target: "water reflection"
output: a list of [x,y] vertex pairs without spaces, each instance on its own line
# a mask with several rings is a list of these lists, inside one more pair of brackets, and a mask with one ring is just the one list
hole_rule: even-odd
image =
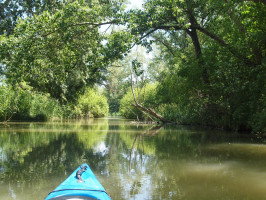
[[113,199],[254,199],[263,199],[266,195],[266,147],[261,141],[251,137],[243,137],[239,135],[182,127],[154,127],[150,125],[144,125],[138,126],[125,120],[117,119],[93,119],[88,120],[40,123],[14,123],[9,127],[0,127],[0,199],[42,199],[62,181],[79,165],[84,162],[88,163],[100,181]]

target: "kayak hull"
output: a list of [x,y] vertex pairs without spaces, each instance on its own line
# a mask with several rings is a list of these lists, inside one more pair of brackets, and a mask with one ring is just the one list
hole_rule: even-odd
[[[83,164],[75,170],[72,174],[53,191],[44,199],[47,200],[61,200],[82,199],[86,200],[93,199],[107,200],[111,200],[111,199],[108,195],[103,187],[97,179],[90,168],[87,164]],[[82,170],[85,169],[86,167],[86,170]]]

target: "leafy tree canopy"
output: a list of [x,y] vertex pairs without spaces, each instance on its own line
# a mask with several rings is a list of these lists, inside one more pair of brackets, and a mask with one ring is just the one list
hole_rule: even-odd
[[75,100],[78,92],[83,92],[86,86],[101,81],[102,74],[110,63],[116,59],[121,58],[128,49],[124,41],[130,40],[130,34],[126,34],[122,31],[116,31],[114,30],[110,33],[100,32],[99,27],[103,25],[110,25],[121,22],[114,19],[121,15],[122,3],[118,2],[111,3],[94,0],[89,2],[81,1],[76,1],[64,4],[61,9],[55,11],[54,13],[46,11],[39,15],[35,15],[24,20],[20,19],[12,35],[8,37],[4,35],[1,36],[0,52],[2,68],[2,72],[13,85],[22,81],[26,82],[31,86],[40,91],[48,93],[53,97],[62,101]]
[[162,104],[178,105],[179,115],[188,117],[183,121],[217,126],[237,130],[257,129],[262,130],[265,125],[265,111],[264,107],[265,97],[265,82],[266,26],[265,16],[266,10],[265,1],[225,1],[171,0],[146,0],[142,10],[130,10],[125,16],[129,30],[136,36],[136,41],[150,48],[153,41],[159,46],[161,53],[151,66],[163,65],[165,70],[156,77],[160,83],[157,95]]
[[24,18],[40,14],[44,11],[54,12],[58,9],[62,7],[64,1],[56,0],[8,0],[4,0],[0,2],[0,35],[3,34],[8,34],[6,35],[12,34],[16,25],[18,19],[20,18]]
[[[118,75],[106,78],[110,72],[106,69],[123,59],[133,46],[141,44],[151,50],[155,42],[160,49],[158,56],[146,71],[153,73],[153,77],[160,83],[157,88],[156,101],[164,107],[156,106],[165,112],[178,108],[178,113],[173,112],[170,117],[183,116],[181,120],[203,124],[236,129],[252,129],[262,130],[265,122],[265,97],[266,35],[265,0],[226,0],[222,1],[206,0],[144,0],[143,9],[124,10],[124,1],[84,0],[50,1],[27,0],[13,1],[9,0],[2,3],[0,8],[5,11],[1,18],[0,58],[1,74],[7,82],[16,85],[25,82],[36,90],[46,93],[62,102],[76,101],[78,96],[84,92],[86,87],[98,83],[113,83],[108,90],[113,91],[119,90],[123,92],[115,92],[107,99],[115,105],[113,111],[117,111],[119,104],[117,98],[121,99],[125,90],[118,85],[124,82],[114,80],[123,76],[118,70],[114,70]],[[146,77],[145,66],[140,63],[138,59],[131,58],[131,64],[127,64],[140,77]],[[12,25],[9,31],[7,23]],[[19,16],[25,19],[17,20]],[[9,19],[8,15],[15,17]]]

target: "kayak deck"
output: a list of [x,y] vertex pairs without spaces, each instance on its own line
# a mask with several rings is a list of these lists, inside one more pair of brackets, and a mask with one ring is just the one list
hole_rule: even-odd
[[49,200],[94,200],[96,199],[91,197],[77,196],[63,196],[59,197],[56,197]]
[[93,200],[97,199],[104,200],[109,200],[111,199],[108,195],[103,187],[97,179],[87,164],[83,164],[75,170],[72,174],[53,191],[47,196],[45,200],[69,200],[73,199],[78,200]]

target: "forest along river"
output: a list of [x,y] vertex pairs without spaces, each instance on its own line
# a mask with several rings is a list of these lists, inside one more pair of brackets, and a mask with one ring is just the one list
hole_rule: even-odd
[[11,123],[9,127],[0,126],[0,199],[34,200],[43,199],[75,169],[82,163],[88,163],[98,179],[114,200],[133,199],[205,199],[252,199],[257,200],[266,198],[266,149],[265,140],[251,136],[232,133],[181,126],[171,126],[157,127],[150,125],[136,125],[127,120],[117,119],[91,119],[87,120],[62,122],[32,123]]

